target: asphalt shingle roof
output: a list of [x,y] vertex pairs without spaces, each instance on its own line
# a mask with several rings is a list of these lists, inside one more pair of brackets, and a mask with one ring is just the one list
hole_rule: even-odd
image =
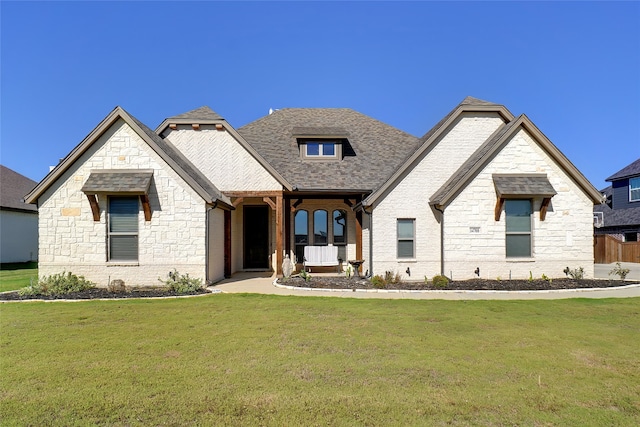
[[609,182],[622,179],[640,175],[640,158],[635,161],[605,180]]
[[[640,226],[640,207],[636,207],[623,209],[613,209],[606,203],[602,203],[602,204],[594,206],[594,212],[603,212],[604,227],[633,226]],[[609,198],[612,196],[612,187],[610,186],[601,191]]]
[[[306,108],[289,108],[275,111],[271,114],[239,128],[238,133],[269,163],[289,182],[300,189],[353,190],[373,190],[381,186],[397,169],[421,144],[418,138],[384,123],[350,109]],[[300,154],[297,137],[305,136],[300,133],[305,132],[316,136],[324,134],[335,136],[343,135],[347,137],[348,144],[344,147],[343,160],[336,161],[303,160]]]
[[493,179],[497,194],[501,197],[528,196],[538,196],[551,197],[557,193],[549,181],[546,175],[540,175],[498,174],[494,174]]
[[88,194],[92,194],[108,192],[120,193],[143,194],[147,194],[153,175],[153,171],[137,170],[102,170],[98,171],[92,171],[89,177],[83,186],[81,191]]
[[179,115],[173,116],[166,120],[181,120],[185,119],[190,120],[223,120],[222,116],[221,116],[207,106],[203,106],[198,108]]
[[36,205],[24,203],[24,198],[38,183],[18,173],[7,167],[0,165],[0,208],[34,212],[38,212]]

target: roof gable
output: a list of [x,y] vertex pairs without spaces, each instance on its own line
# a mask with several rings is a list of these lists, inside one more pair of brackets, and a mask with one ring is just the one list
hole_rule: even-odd
[[402,179],[404,175],[418,164],[424,155],[428,152],[439,142],[440,138],[455,121],[465,113],[484,112],[491,112],[499,114],[505,122],[513,121],[514,116],[507,108],[502,105],[496,104],[470,97],[466,97],[461,103],[452,110],[422,137],[420,139],[421,144],[406,160],[384,184],[378,188],[368,197],[362,202],[366,206],[371,206]]
[[40,196],[114,124],[117,120],[121,119],[131,127],[141,138],[152,149],[195,191],[208,203],[220,202],[228,208],[232,208],[230,201],[218,191],[212,183],[201,173],[174,147],[169,143],[161,138],[145,125],[118,106],[78,145],[25,197],[29,203],[35,203]]
[[443,186],[434,193],[430,199],[430,204],[441,207],[446,207],[460,192],[506,145],[520,129],[525,129],[549,156],[553,158],[562,168],[565,172],[592,200],[596,204],[601,203],[602,195],[562,153],[530,120],[526,115],[522,114],[515,120],[500,128],[447,180]]
[[0,208],[4,209],[24,211],[37,212],[37,207],[32,204],[28,204],[24,202],[25,195],[34,188],[38,183],[20,174],[5,166],[0,165]]

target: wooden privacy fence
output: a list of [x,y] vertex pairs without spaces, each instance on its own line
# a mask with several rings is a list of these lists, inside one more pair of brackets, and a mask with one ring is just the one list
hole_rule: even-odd
[[607,235],[596,235],[594,241],[594,253],[595,263],[599,263],[606,264],[618,262],[627,262],[640,263],[640,242],[622,242],[611,236]]

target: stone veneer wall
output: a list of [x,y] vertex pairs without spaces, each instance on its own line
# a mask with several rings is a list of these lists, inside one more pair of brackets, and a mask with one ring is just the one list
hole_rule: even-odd
[[[373,213],[373,273],[382,275],[385,271],[398,272],[406,279],[423,280],[424,276],[432,277],[440,272],[440,225],[438,221],[438,212],[433,211],[428,200],[468,158],[474,152],[485,142],[490,135],[504,123],[497,113],[483,113],[477,114],[465,113],[440,140],[419,162],[375,207]],[[397,259],[397,219],[415,219],[415,259]],[[365,259],[368,259],[369,246],[368,239],[368,228],[363,234]],[[406,268],[410,268],[411,276],[406,275]],[[365,268],[369,268],[368,260]]]
[[[128,286],[159,285],[158,278],[166,278],[167,273],[174,269],[205,280],[205,233],[205,203],[124,121],[119,120],[92,145],[39,199],[39,273],[40,277],[64,271],[82,275],[102,286],[107,286],[110,280],[123,279]],[[134,264],[107,263],[107,226],[106,217],[107,197],[99,196],[100,222],[94,222],[88,200],[81,189],[93,169],[154,169],[154,174],[149,194],[152,211],[152,221],[145,222],[142,210],[139,215],[139,262]]]
[[[565,277],[563,270],[567,267],[573,268],[584,267],[586,277],[593,278],[593,225],[592,218],[593,202],[563,171],[530,136],[525,130],[520,130],[508,144],[460,194],[445,210],[445,273],[459,279],[475,277],[474,270],[479,266],[481,277],[491,279],[528,278],[531,273],[536,279],[544,275],[554,278]],[[545,221],[540,221],[541,198],[533,199],[533,218],[532,231],[533,249],[531,258],[521,259],[506,259],[505,238],[505,217],[504,208],[499,221],[494,220],[496,196],[492,178],[493,173],[545,173],[558,194],[552,198]]]

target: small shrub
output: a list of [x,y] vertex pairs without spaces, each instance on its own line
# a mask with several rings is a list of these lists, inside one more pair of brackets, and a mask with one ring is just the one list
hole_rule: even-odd
[[609,272],[609,276],[610,275],[614,274],[619,276],[621,280],[625,280],[627,275],[630,271],[630,269],[626,268],[622,268],[621,263],[617,262],[615,267]]
[[424,279],[424,284],[427,284],[428,282],[428,278],[425,274]]
[[304,270],[302,270],[299,274],[299,276],[305,280],[305,282],[309,282],[310,281],[312,276],[307,272]]
[[353,273],[353,269],[351,265],[348,265],[346,269],[345,270],[345,275],[347,279],[351,278],[351,277]]
[[115,279],[111,281],[107,287],[107,290],[112,293],[124,293],[126,292],[126,288],[125,283],[123,280],[117,279]]
[[544,274],[542,274],[541,279],[546,281],[551,284],[552,283],[552,279],[547,276]]
[[437,275],[433,277],[432,282],[435,288],[445,288],[449,283],[449,279],[445,276],[441,275]]
[[168,280],[164,281],[160,279],[158,280],[163,283],[169,287],[169,290],[179,294],[184,294],[197,292],[202,290],[204,286],[203,285],[202,279],[196,278],[191,278],[188,273],[183,275],[181,275],[176,269],[168,274]]
[[383,289],[386,287],[386,283],[385,278],[379,275],[375,275],[371,280],[371,282],[374,288],[379,289]]
[[582,267],[577,268],[572,270],[568,267],[564,268],[564,273],[568,276],[575,280],[579,280],[584,278],[584,268]]
[[35,284],[31,284],[28,286],[19,290],[18,293],[22,296],[45,295],[60,295],[87,290],[95,287],[94,283],[85,279],[84,276],[78,276],[69,272],[60,273],[51,275],[44,278]]

